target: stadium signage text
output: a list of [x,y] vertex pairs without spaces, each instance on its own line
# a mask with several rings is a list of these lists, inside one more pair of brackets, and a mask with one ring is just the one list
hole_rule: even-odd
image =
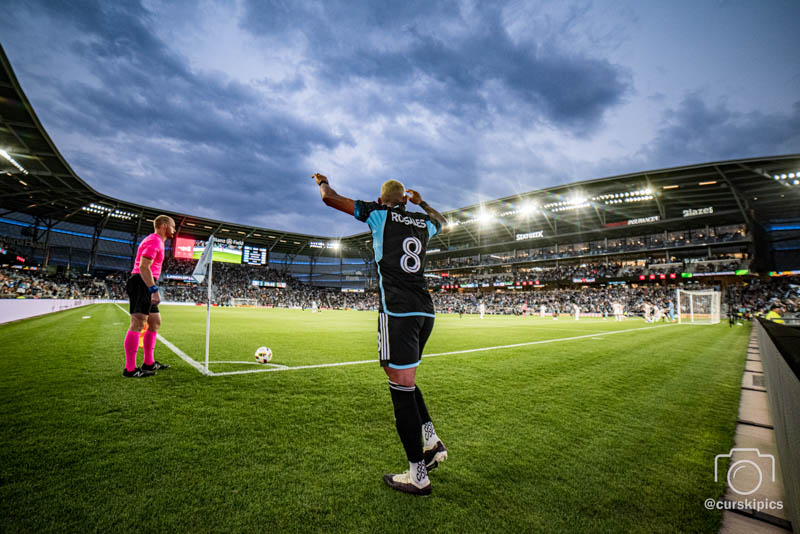
[[609,228],[652,223],[661,220],[661,217],[658,215],[651,216],[631,219],[622,221],[607,223],[605,226]]
[[660,220],[660,215],[655,215],[653,216],[638,218],[630,219],[626,222],[628,226],[633,225],[644,224],[656,222]]
[[[244,247],[244,242],[240,240],[235,240],[230,238],[224,239],[215,237],[215,245],[219,246],[223,245]],[[201,248],[205,248],[207,244],[207,240],[195,240],[195,247]]]
[[685,209],[681,212],[683,217],[690,217],[702,215],[708,215],[714,213],[714,208],[709,206],[705,208],[699,209]]
[[539,231],[519,234],[516,234],[516,239],[517,241],[537,238],[542,238],[543,236],[543,230]]
[[251,280],[251,286],[256,287],[269,287],[282,288],[286,288],[286,282],[277,282],[269,281]]

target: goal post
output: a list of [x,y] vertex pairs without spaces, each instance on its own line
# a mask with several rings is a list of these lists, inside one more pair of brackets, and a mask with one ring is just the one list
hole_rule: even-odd
[[676,289],[676,300],[678,316],[678,323],[683,324],[718,324],[720,321],[721,292],[713,290],[692,290]]

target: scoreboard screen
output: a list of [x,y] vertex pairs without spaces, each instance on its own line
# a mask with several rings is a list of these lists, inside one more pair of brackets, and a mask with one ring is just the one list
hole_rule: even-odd
[[268,265],[268,249],[266,248],[244,245],[242,257],[242,263],[249,265]]

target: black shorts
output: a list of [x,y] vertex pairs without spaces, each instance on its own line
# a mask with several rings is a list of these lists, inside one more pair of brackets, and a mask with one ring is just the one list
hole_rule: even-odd
[[381,312],[379,316],[379,351],[380,365],[384,367],[388,366],[392,368],[401,369],[419,366],[425,345],[432,331],[434,323],[434,318],[425,316],[413,316],[401,317],[391,316]]
[[127,283],[126,290],[129,297],[129,304],[130,314],[138,313],[147,315],[157,313],[159,313],[158,305],[153,305],[151,302],[152,295],[140,274],[136,273],[131,275]]

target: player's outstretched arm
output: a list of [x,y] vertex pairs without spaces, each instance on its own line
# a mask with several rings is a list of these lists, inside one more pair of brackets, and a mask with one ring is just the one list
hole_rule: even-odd
[[335,192],[330,185],[326,176],[316,173],[312,176],[320,188],[321,199],[327,205],[350,215],[354,214],[355,205],[354,200],[340,195]]
[[416,190],[406,189],[406,195],[408,200],[414,204],[418,205],[433,219],[440,223],[442,230],[447,229],[447,222],[444,216],[425,202],[422,199],[420,194]]

